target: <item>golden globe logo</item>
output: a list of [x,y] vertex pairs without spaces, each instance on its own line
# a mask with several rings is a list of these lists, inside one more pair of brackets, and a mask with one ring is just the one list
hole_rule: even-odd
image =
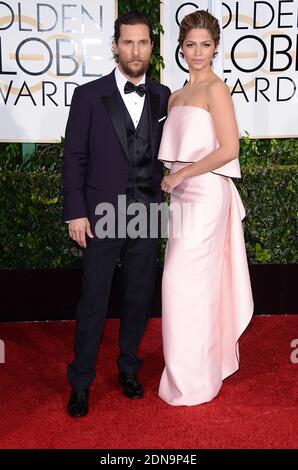
[[[24,11],[27,5],[20,2],[15,3],[15,10],[9,2],[0,1],[0,78],[0,92],[5,105],[15,95],[13,104],[17,105],[21,98],[29,98],[35,106],[37,105],[34,94],[41,91],[40,100],[43,107],[49,101],[57,107],[58,81],[62,82],[64,101],[64,106],[69,106],[73,88],[79,84],[74,81],[75,77],[100,77],[95,63],[102,58],[96,54],[96,48],[103,42],[99,37],[103,27],[103,7],[97,1],[92,12],[82,3],[62,4],[58,7],[48,3],[34,3],[34,17],[32,8],[29,12]],[[66,81],[66,77],[72,77],[73,81]],[[89,36],[87,31],[93,31]],[[23,80],[24,75],[28,78]],[[14,43],[16,37],[18,42]],[[18,77],[22,77],[22,82]]]
[[[297,28],[298,18],[294,0],[278,0],[274,6],[266,1],[259,1],[241,2],[232,0],[228,2],[222,2],[223,22],[223,40],[225,51],[224,57],[225,61],[224,73],[226,82],[230,88],[232,95],[238,94],[247,102],[257,102],[261,100],[272,101],[288,101],[297,98],[297,81],[294,77],[298,69],[298,58],[297,54],[298,34],[289,34]],[[176,10],[175,19],[178,26],[185,14],[191,13],[202,7],[202,2],[183,2]],[[175,54],[176,63],[182,71],[188,72],[186,64],[179,56],[180,47],[178,45]]]
[[[273,101],[289,101],[296,95],[297,86],[293,77],[298,69],[298,59],[297,52],[298,35],[290,34],[297,23],[297,15],[291,9],[293,0],[276,2],[275,8],[270,3],[263,1],[250,2],[249,14],[247,14],[247,5],[245,5],[246,14],[242,14],[240,2],[223,3],[223,29],[230,32],[224,37],[231,38],[231,29],[238,36],[237,40],[228,43],[231,52],[225,52],[225,70],[226,82],[230,86],[232,95],[236,93],[241,95],[247,102],[252,101],[256,102],[260,100]],[[234,83],[230,84],[229,74],[233,74]],[[252,88],[251,96],[246,92]],[[234,75],[238,75],[236,81]]]

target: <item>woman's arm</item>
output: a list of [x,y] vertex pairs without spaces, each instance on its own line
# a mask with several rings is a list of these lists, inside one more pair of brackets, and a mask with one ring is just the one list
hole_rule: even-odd
[[216,81],[209,85],[207,100],[214,124],[216,136],[218,141],[219,147],[197,162],[187,166],[175,173],[164,178],[162,185],[162,189],[167,192],[172,192],[174,188],[183,182],[185,178],[200,175],[214,170],[226,164],[234,159],[238,158],[239,148],[239,140],[237,124],[232,100],[228,86],[224,82]]

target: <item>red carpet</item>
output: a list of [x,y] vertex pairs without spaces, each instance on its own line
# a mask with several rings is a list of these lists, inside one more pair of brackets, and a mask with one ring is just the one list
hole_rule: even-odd
[[210,403],[194,407],[170,407],[157,397],[157,388],[163,365],[161,345],[160,319],[151,319],[143,342],[141,354],[145,360],[141,376],[146,395],[141,401],[132,401],[121,395],[117,384],[116,365],[118,320],[109,320],[101,347],[97,378],[91,390],[90,415],[80,420],[73,420],[66,415],[65,406],[70,391],[65,376],[66,365],[71,359],[73,322],[0,324],[0,339],[4,340],[6,349],[6,364],[0,364],[1,404],[1,448],[196,448],[297,448],[298,402],[297,384],[298,380],[298,364],[290,363],[291,341],[298,337],[298,316],[256,316],[240,342],[241,370],[225,381],[218,397]]

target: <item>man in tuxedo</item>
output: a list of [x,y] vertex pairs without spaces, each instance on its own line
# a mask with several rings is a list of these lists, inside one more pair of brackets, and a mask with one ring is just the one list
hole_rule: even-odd
[[[69,382],[72,388],[67,408],[68,414],[73,417],[82,417],[89,412],[89,388],[95,377],[95,369],[98,348],[106,316],[112,278],[115,266],[120,258],[122,263],[122,290],[123,294],[120,316],[119,347],[120,351],[117,363],[119,371],[119,382],[125,396],[134,399],[143,397],[143,388],[137,376],[143,361],[136,355],[149,316],[153,296],[159,241],[158,237],[143,236],[135,238],[129,235],[110,237],[97,236],[98,211],[96,207],[101,203],[110,203],[117,212],[119,195],[126,198],[126,209],[131,204],[142,203],[148,209],[152,203],[162,202],[162,195],[160,186],[163,175],[162,163],[156,160],[170,92],[168,88],[151,80],[146,74],[150,61],[153,44],[153,33],[150,19],[141,13],[133,12],[121,15],[115,22],[113,50],[117,65],[111,74],[76,88],[72,100],[65,137],[63,176],[63,191],[64,199],[63,220],[69,222],[69,236],[83,248],[83,283],[81,297],[78,303],[74,344],[74,360],[68,367],[67,373]],[[128,215],[126,225],[132,219]],[[121,221],[116,220],[117,227]]]

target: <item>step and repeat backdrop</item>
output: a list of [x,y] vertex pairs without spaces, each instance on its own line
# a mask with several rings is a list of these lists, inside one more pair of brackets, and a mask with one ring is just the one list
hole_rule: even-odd
[[[100,77],[110,72],[114,66],[111,50],[114,20],[117,14],[117,2],[113,0],[46,0],[46,2],[7,0],[0,2],[0,141],[25,142],[58,142],[63,135],[74,88],[86,82]],[[165,32],[162,41],[162,54],[166,63],[160,79],[174,91],[182,87],[188,77],[187,64],[179,57],[178,38],[179,24],[185,15],[199,9],[207,9],[219,19],[222,29],[221,42],[218,55],[213,64],[213,70],[229,85],[235,106],[240,133],[248,132],[251,137],[294,137],[298,135],[298,101],[297,83],[298,69],[297,46],[298,0],[245,1],[227,0],[207,0],[188,2],[177,0],[163,0],[161,7],[161,19]]]
[[74,87],[107,74],[114,66],[111,48],[114,21],[116,16],[116,2],[112,0],[84,0],[80,1],[48,0],[41,2],[30,0],[23,1],[8,0],[0,2],[0,141],[39,142],[59,142],[64,132]]
[[165,31],[162,43],[162,54],[165,60],[165,67],[161,80],[173,90],[180,89],[188,78],[187,66],[179,55],[178,40],[179,24],[185,15],[199,9],[207,9],[218,18],[222,26],[222,32],[218,58],[215,59],[213,66],[215,72],[224,79],[230,88],[234,103],[241,136],[247,131],[251,137],[298,137],[298,67],[297,46],[298,0],[242,1],[229,0],[222,2],[220,0],[184,2],[179,0],[163,0],[162,19]]

